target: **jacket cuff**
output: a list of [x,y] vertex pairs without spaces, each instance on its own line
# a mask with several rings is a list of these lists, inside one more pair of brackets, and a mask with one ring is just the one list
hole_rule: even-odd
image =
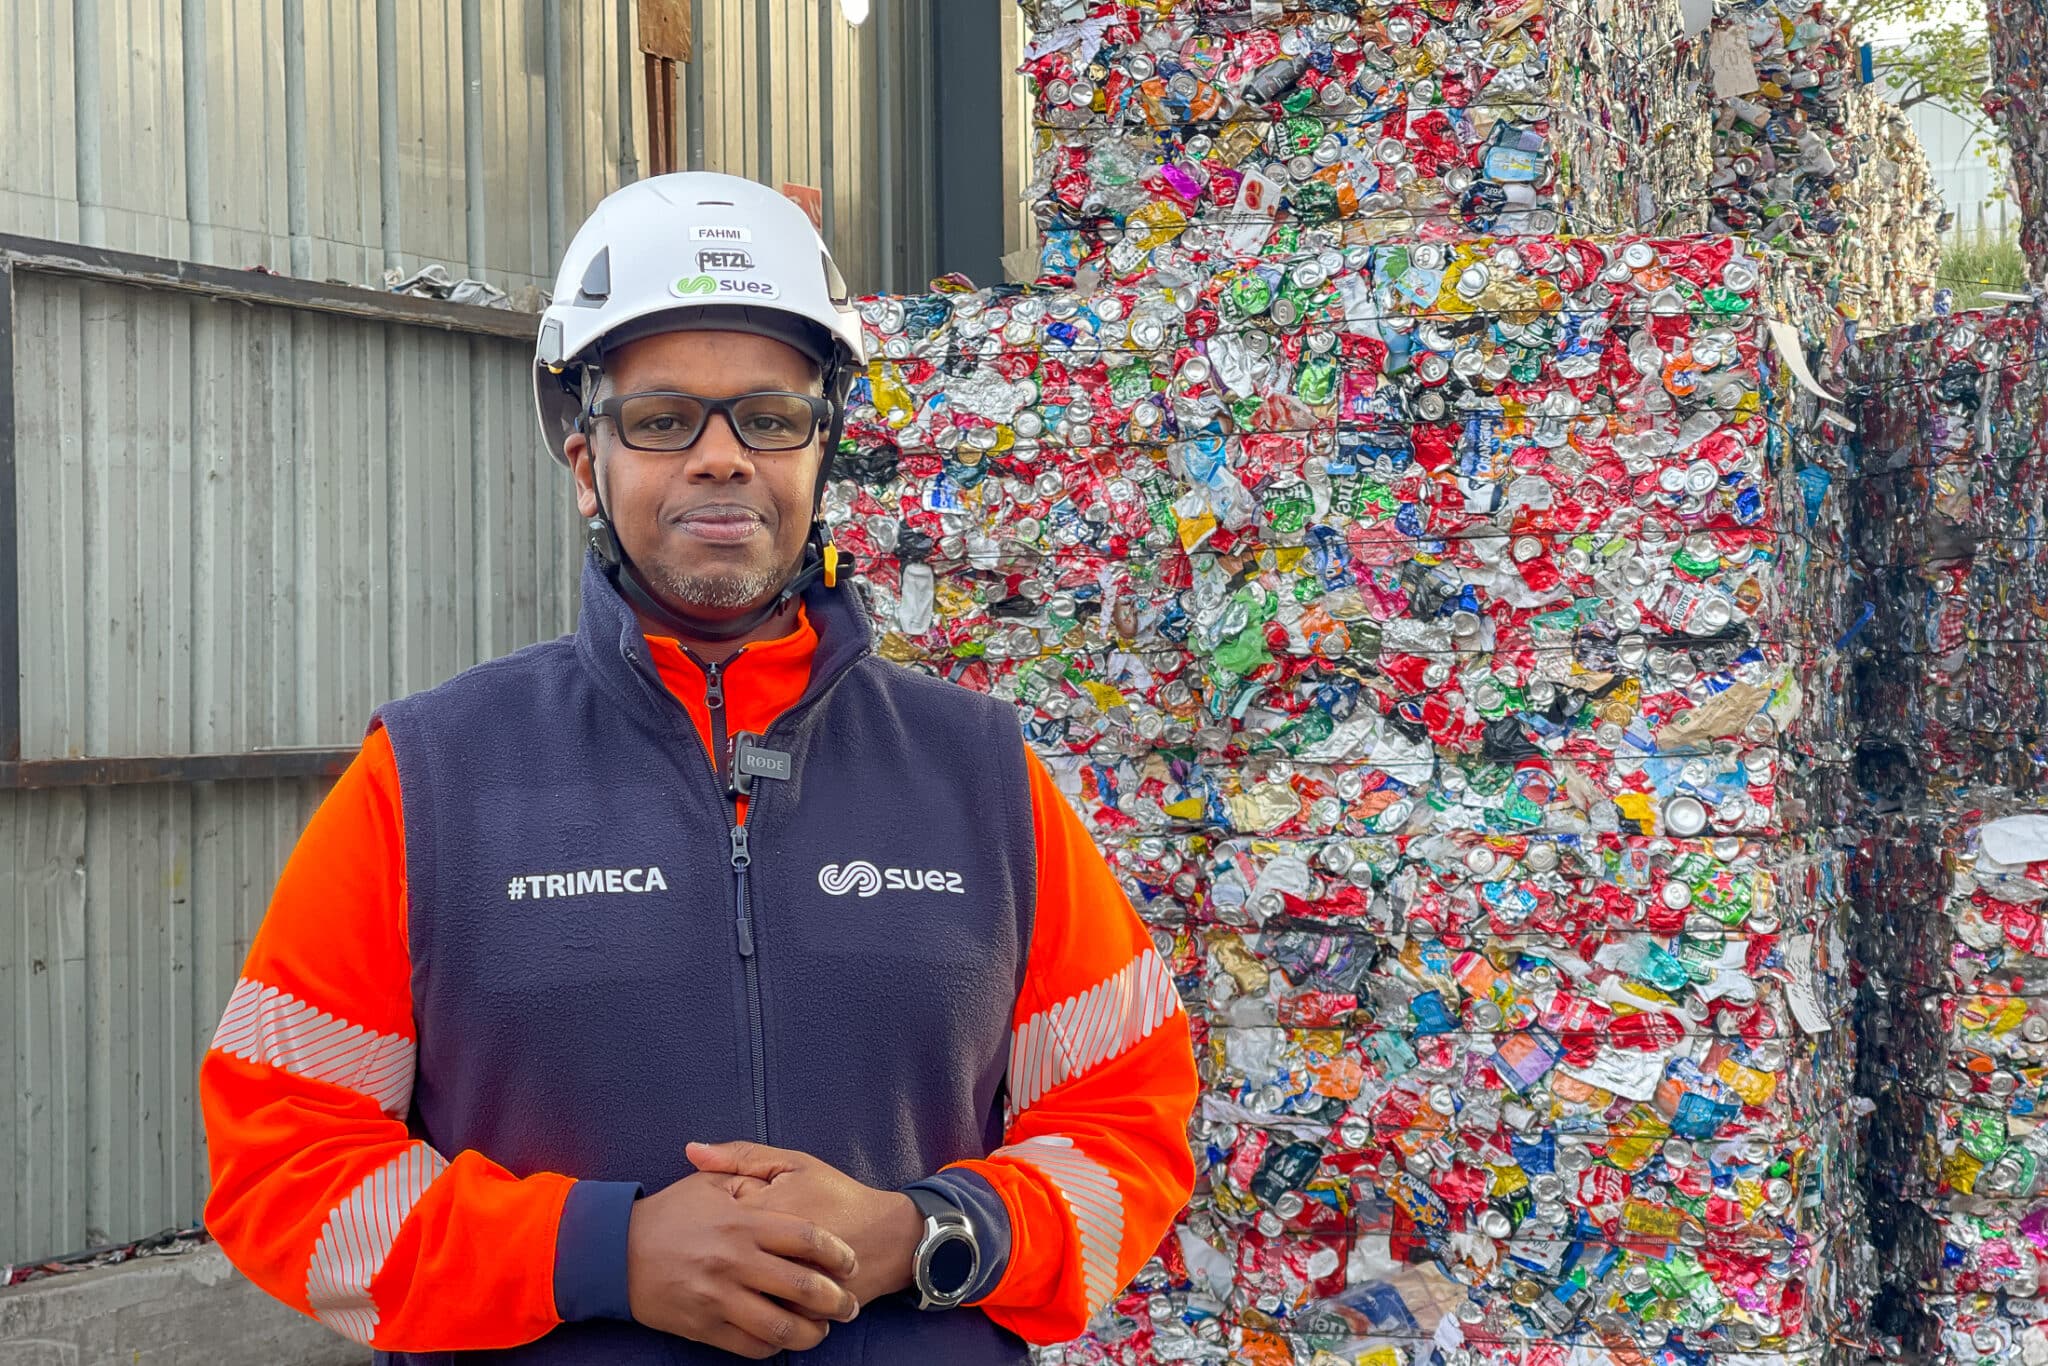
[[971,1304],[986,1297],[1000,1282],[1007,1267],[1011,1249],[1011,1229],[1007,1209],[991,1182],[968,1168],[948,1168],[906,1188],[930,1191],[953,1203],[965,1216],[975,1236],[981,1262],[974,1278],[962,1303]]
[[569,1189],[559,1224],[554,1269],[554,1297],[558,1315],[563,1322],[605,1319],[631,1320],[627,1278],[627,1236],[634,1203],[644,1193],[639,1183],[578,1180]]

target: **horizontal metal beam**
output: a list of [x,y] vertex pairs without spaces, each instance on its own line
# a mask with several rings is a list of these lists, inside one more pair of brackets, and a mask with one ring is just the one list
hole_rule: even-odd
[[492,336],[531,342],[537,332],[538,316],[521,311],[450,302],[249,270],[242,270],[0,233],[0,257],[20,271],[90,279],[140,288],[189,293],[216,300],[248,303],[468,334]]
[[337,777],[359,753],[356,747],[342,748],[297,748],[218,754],[63,758],[0,763],[0,790],[41,790],[185,783]]

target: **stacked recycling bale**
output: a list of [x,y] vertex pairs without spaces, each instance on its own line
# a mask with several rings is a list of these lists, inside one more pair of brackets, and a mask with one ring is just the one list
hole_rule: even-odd
[[2048,5],[2041,0],[1987,0],[1993,85],[1984,98],[1984,108],[1997,120],[2006,136],[2011,179],[2020,210],[2020,240],[2033,280],[2048,283]]
[[2016,309],[1939,316],[1863,347],[1855,529],[1871,605],[1856,680],[1864,784],[1876,798],[1908,812],[1882,819],[1856,859],[1859,957],[1867,972],[1865,1092],[1878,1100],[1870,1173],[1890,1332],[1940,1366],[2048,1360],[2048,1319],[2039,1279],[2048,1247],[2048,1192],[2037,1171],[2048,1137],[2039,1127],[2048,1044],[2048,975],[2040,918],[2048,906],[2048,828],[2026,816],[2048,798],[2048,698],[2042,689],[2048,629],[2048,549],[2041,532],[2048,477],[2048,352],[2040,313]]
[[1991,784],[2026,793],[2044,790],[2042,749],[2048,740],[2048,556],[2042,531],[2048,498],[2048,328],[2040,311],[2015,305],[2002,311],[1963,312],[1896,331],[1862,349],[1857,525],[1859,555],[1872,584],[1866,663],[1858,668],[1858,708],[1866,746],[1878,763],[1886,752],[1913,756],[1909,775],[1933,781],[1931,790],[1901,794],[1934,805],[1946,800],[1945,784]]
[[1194,218],[1239,220],[1249,241],[1272,204],[1284,197],[1296,222],[1348,221],[1359,232],[1392,237],[1436,226],[1522,232],[1696,229],[1700,221],[1698,188],[1706,176],[1706,118],[1696,95],[1703,49],[1681,33],[1676,0],[1591,9],[1555,0],[1464,0],[1460,3],[1376,6],[1240,0],[1134,5],[1026,2],[1037,31],[1026,61],[1041,133],[1035,198],[1055,249],[1047,261],[1069,277],[1090,250],[1138,251]]
[[[1867,1269],[1855,1199],[1840,821],[1847,751],[1835,641],[1846,633],[1838,429],[1792,377],[1762,321],[1785,318],[1824,371],[1847,333],[1801,272],[1728,236],[1576,238],[1531,232],[1589,202],[1643,203],[1627,177],[1598,188],[1558,157],[1555,125],[1438,95],[1551,86],[1550,13],[1467,3],[1398,8],[1101,4],[1041,5],[1032,61],[1049,127],[1039,189],[1048,250],[1039,286],[867,301],[872,356],[827,506],[836,541],[862,559],[885,655],[1015,702],[1034,744],[1117,868],[1188,1001],[1206,1090],[1191,1134],[1200,1174],[1192,1208],[1130,1291],[1054,1361],[1428,1362],[1833,1361],[1859,1318]],[[1406,85],[1349,107],[1309,76],[1386,68]],[[1316,156],[1329,138],[1373,150],[1370,185]],[[1335,112],[1293,130],[1298,100]]]
[[1939,808],[1881,819],[1865,845],[1860,894],[1865,903],[1859,952],[1890,1016],[1868,1032],[1867,1083],[1879,1102],[1872,1151],[1873,1203],[1903,1346],[1930,1362],[1968,1366],[2048,1361],[2048,1130],[2039,1119],[2048,1098],[2048,954],[2043,917],[2048,911],[2048,818],[2001,789],[1956,790]]
[[1844,192],[1846,212],[1854,227],[1838,239],[1831,258],[1865,325],[1896,327],[1929,315],[1933,303],[1942,248],[1939,226],[1944,207],[1927,154],[1908,118],[1891,102],[1866,86],[1855,91],[1848,102],[1848,125],[1855,149],[1857,171]]
[[1850,33],[1819,0],[1744,0],[1716,17],[1709,41],[1715,56],[1711,232],[1739,232],[1801,258],[1823,288],[1845,295],[1867,322],[1891,326],[1926,313],[1941,251],[1936,227],[1942,211],[1924,151],[1905,117],[1876,91],[1861,85]]
[[1846,109],[1855,80],[1848,33],[1819,0],[1746,0],[1717,16],[1711,40],[1718,57],[1710,230],[1744,232],[1789,252],[1811,247],[1841,233],[1846,223],[1840,193],[1856,168]]
[[[1819,1348],[1835,1304],[1846,1058],[1826,1028],[1839,987],[1837,870],[1808,813],[1830,809],[1827,718],[1798,698],[1835,623],[1810,619],[1805,599],[1833,592],[1826,509],[1808,514],[1812,467],[1764,468],[1783,380],[1739,316],[1762,306],[1762,284],[1728,292],[1729,265],[1691,243],[1480,242],[1437,256],[1417,244],[1378,247],[1307,301],[1325,331],[1221,312],[1260,292],[1226,271],[1183,313],[1156,347],[1136,347],[1174,286],[877,301],[875,364],[855,425],[862,479],[833,486],[835,540],[867,559],[886,654],[1019,702],[1027,728],[1157,927],[1204,1030],[1204,1192],[1157,1281],[1114,1321],[1111,1337],[1204,1336],[1222,1353],[1332,1332],[1354,1283],[1447,1284],[1464,1296],[1428,1330],[1475,1343],[1605,1333],[1658,1341],[1686,1317],[1703,1345]],[[1550,245],[1562,260],[1559,302],[1453,313],[1460,278]],[[1680,415],[1613,413],[1602,394],[1672,397],[1663,366],[1630,342],[1655,327],[1716,363],[1699,387],[1724,397]],[[1462,336],[1397,365],[1372,349],[1389,317]],[[1648,322],[1650,272],[1669,262],[1703,302]],[[1334,334],[1368,363],[1321,367],[1314,338]],[[1710,323],[1736,323],[1731,354],[1711,356]],[[1486,411],[1517,391],[1545,416]],[[1575,337],[1560,300],[1592,302]],[[1511,359],[1503,331],[1543,334]],[[1788,516],[1819,538],[1780,535]]]

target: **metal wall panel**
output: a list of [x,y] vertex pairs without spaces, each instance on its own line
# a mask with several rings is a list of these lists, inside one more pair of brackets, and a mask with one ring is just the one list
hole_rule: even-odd
[[14,0],[0,9],[0,131],[9,154],[0,160],[0,223],[14,224],[14,231],[69,240],[77,235],[77,150],[72,119],[60,115],[74,106],[71,0]]
[[[0,231],[375,286],[383,270],[440,263],[509,289],[551,283],[553,261],[587,208],[619,183],[622,142],[643,162],[645,109],[637,53],[619,30],[616,0],[270,0],[14,0],[0,8],[0,128],[11,154],[0,161]],[[860,30],[845,25],[835,0],[698,0],[699,54],[680,79],[699,83],[705,167],[827,190],[829,240],[856,289],[883,286],[882,234],[896,241],[898,268],[917,284],[929,266],[929,149],[922,125],[932,0],[874,0],[875,16]],[[895,143],[893,221],[881,205],[881,139]],[[618,62],[623,54],[632,74],[633,108],[621,111]],[[880,44],[888,43],[892,101],[879,100]]]
[[[644,120],[640,97],[622,119],[616,69],[622,46],[614,0],[427,0],[272,0],[20,0],[0,10],[0,107],[11,155],[0,163],[0,231],[375,286],[383,269],[438,262],[510,289],[552,282],[551,216],[557,238],[619,180],[618,147]],[[560,127],[549,137],[543,108],[557,111]]]
[[578,529],[565,478],[537,447],[522,344],[222,302],[23,272],[17,280],[17,332],[40,339],[18,356],[19,495],[24,757],[235,752],[255,748],[350,745],[377,703],[441,680],[468,664],[570,628]]
[[302,781],[0,793],[0,897],[9,909],[0,925],[0,1263],[134,1238],[190,1224],[205,1201],[206,1169],[193,1074],[250,946],[277,871],[325,786]]
[[[238,752],[267,746],[351,746],[376,705],[572,625],[580,532],[566,483],[533,438],[524,343],[17,271],[17,397],[19,531],[24,757]],[[319,783],[242,782],[0,793],[0,1262],[138,1236],[197,1218],[206,1181],[191,1079],[282,863],[320,790]]]
[[[14,274],[12,410],[17,536],[0,548],[18,566],[23,758],[240,754],[267,747],[352,746],[374,706],[572,624],[580,534],[564,478],[536,448],[523,341],[19,269]],[[614,0],[11,0],[0,22],[0,231],[375,287],[383,270],[437,262],[511,290],[550,283],[554,261],[587,208],[646,156],[640,66]],[[192,1076],[291,847],[325,784],[247,780],[0,792],[0,1263],[133,1238],[198,1218],[206,1180]],[[864,29],[844,25],[835,0],[698,0],[699,58],[680,72],[704,166],[824,189],[829,240],[856,290],[919,282],[930,258],[927,140],[915,124],[928,0],[880,0]]]

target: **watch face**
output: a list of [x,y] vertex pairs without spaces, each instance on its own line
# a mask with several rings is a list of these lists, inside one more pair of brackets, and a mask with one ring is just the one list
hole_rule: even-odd
[[925,1266],[925,1279],[929,1295],[935,1298],[950,1298],[962,1295],[974,1273],[979,1258],[971,1237],[951,1230],[941,1233],[939,1240],[930,1249]]

